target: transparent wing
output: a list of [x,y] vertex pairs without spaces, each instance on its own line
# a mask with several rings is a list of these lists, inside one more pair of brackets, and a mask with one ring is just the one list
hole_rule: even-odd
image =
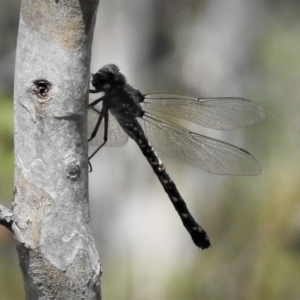
[[243,175],[253,175],[257,174],[262,170],[257,160],[249,153],[247,151],[227,143],[211,138],[195,133],[191,132],[186,129],[160,119],[148,113],[146,113],[143,118],[145,121],[145,130],[148,137],[154,146],[163,153],[172,158],[177,159],[191,165],[211,173],[218,174]]
[[176,116],[206,127],[223,130],[229,130],[238,128],[248,126],[261,121],[265,115],[264,109],[257,104],[247,99],[231,97],[226,98],[199,98],[184,96],[169,94],[149,94],[144,96],[144,105],[146,110],[148,109]]
[[[126,143],[128,139],[128,135],[124,131],[117,121],[114,116],[109,113],[108,132],[108,138],[107,142],[104,146],[122,146]],[[97,121],[99,117],[99,114],[91,109],[88,109],[88,137],[90,137],[96,125]],[[91,140],[89,144],[93,146],[99,146],[103,143],[104,133],[104,120],[103,120],[97,133],[97,134],[93,140]],[[94,107],[100,112],[102,108],[102,104],[101,102]]]

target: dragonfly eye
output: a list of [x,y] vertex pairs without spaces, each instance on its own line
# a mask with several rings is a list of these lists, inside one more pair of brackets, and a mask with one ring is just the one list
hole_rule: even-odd
[[123,87],[126,83],[126,78],[122,73],[118,73],[115,77],[115,83],[117,87]]
[[95,74],[93,75],[92,84],[98,91],[102,91],[106,89],[106,90],[110,88],[111,77],[110,74],[104,73],[106,72],[101,72],[101,70]]

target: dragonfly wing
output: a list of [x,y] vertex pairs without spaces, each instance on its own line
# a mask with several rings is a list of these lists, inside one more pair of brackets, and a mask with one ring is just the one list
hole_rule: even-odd
[[163,153],[172,158],[177,159],[191,165],[204,170],[210,173],[219,174],[242,175],[253,175],[257,174],[262,170],[257,160],[249,153],[247,151],[227,143],[195,133],[191,132],[186,129],[171,123],[162,120],[148,113],[146,113],[143,118],[145,121],[145,130],[148,137],[154,146]]
[[148,109],[176,116],[206,127],[223,130],[229,130],[238,128],[248,126],[261,121],[265,115],[264,109],[259,105],[247,99],[233,97],[215,98],[199,98],[168,94],[149,94],[144,96],[144,105],[146,110]]
[[[109,113],[108,130],[108,138],[107,142],[104,146],[121,146],[126,143],[128,139],[128,135],[124,131],[117,121],[114,116]],[[90,137],[96,125],[99,115],[95,110],[89,109],[88,112],[88,137]],[[103,120],[95,137],[95,138],[91,140],[89,144],[92,146],[99,146],[103,143],[104,139],[104,120]],[[100,103],[94,107],[100,112],[102,108],[102,104]]]

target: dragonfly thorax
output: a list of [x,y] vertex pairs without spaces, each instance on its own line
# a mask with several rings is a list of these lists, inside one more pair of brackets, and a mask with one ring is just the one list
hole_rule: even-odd
[[109,111],[117,118],[119,122],[123,120],[130,119],[143,116],[143,110],[140,103],[143,99],[142,94],[131,86],[127,84],[122,88],[120,88],[113,91],[108,91],[106,94],[105,101],[109,101],[108,102]]

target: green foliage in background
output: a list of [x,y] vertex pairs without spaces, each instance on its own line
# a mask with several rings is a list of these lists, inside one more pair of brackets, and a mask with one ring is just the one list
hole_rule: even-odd
[[[0,203],[10,208],[13,195],[13,97],[8,95],[1,95],[0,98]],[[24,295],[21,273],[18,264],[18,260],[12,235],[6,228],[2,227],[0,229],[0,300],[10,300],[23,299]]]
[[13,188],[13,100],[12,96],[5,96],[1,95],[0,98],[0,193],[1,203],[4,204],[11,201],[12,194]]

